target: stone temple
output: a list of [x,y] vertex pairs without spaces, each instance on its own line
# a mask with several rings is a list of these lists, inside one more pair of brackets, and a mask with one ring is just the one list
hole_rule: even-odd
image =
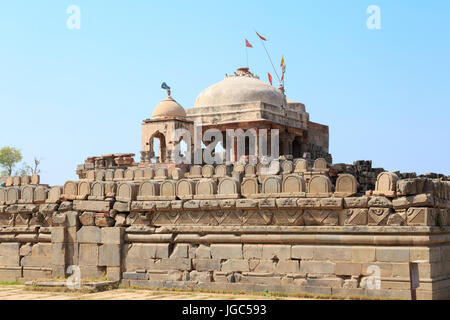
[[[7,186],[0,189],[0,281],[48,281],[73,276],[78,269],[82,281],[105,278],[121,285],[155,288],[198,288],[207,290],[260,292],[269,291],[292,293],[304,292],[342,297],[354,296],[431,299],[450,299],[450,178],[440,174],[418,175],[414,173],[388,172],[381,168],[372,168],[372,161],[357,161],[352,164],[333,164],[329,149],[328,126],[311,122],[303,104],[287,99],[282,87],[276,88],[262,82],[245,67],[235,73],[200,93],[192,109],[184,109],[170,95],[155,108],[152,117],[142,122],[142,146],[140,162],[135,162],[133,153],[120,153],[91,157],[77,167],[78,180],[65,182],[63,186],[51,186],[41,183],[39,175],[0,178]],[[180,144],[186,142],[185,157],[194,158],[212,142],[204,140],[203,145],[173,135],[181,129],[200,140],[209,129],[216,129],[225,142],[229,130],[255,130],[254,149],[250,148],[251,140],[247,135],[243,154],[237,148],[238,137],[233,138],[222,162],[178,163],[173,160],[181,153]],[[270,146],[270,150],[277,148],[279,156],[268,163],[258,158],[264,129],[270,133],[278,130],[279,144]]]

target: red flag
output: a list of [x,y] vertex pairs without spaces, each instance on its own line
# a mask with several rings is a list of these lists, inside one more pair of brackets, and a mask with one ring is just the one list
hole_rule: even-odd
[[255,31],[257,35],[258,35],[261,40],[266,41],[268,40],[262,36],[257,32]]
[[273,85],[272,82],[272,76],[269,72],[268,74],[268,78],[271,85]]
[[246,47],[253,48],[253,47],[246,38],[245,41]]
[[284,56],[282,56],[282,58],[280,66],[282,68],[283,67],[285,63],[284,60]]
[[281,82],[285,81],[284,80],[284,75],[286,74],[283,73],[281,78]]

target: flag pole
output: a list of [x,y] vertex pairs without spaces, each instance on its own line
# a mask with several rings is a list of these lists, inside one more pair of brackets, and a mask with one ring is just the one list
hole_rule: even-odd
[[246,58],[247,68],[249,68],[248,59],[248,49],[247,45],[245,46],[246,50]]
[[[260,40],[264,48],[266,53],[273,68],[274,72],[276,75],[280,83],[281,83],[281,81],[275,68],[271,58],[268,52],[268,50],[267,50],[263,40],[260,37]],[[254,31],[258,34],[256,31],[256,30]]]

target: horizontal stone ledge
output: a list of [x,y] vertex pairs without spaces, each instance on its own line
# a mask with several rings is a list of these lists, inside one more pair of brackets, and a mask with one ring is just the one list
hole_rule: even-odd
[[[355,234],[359,234],[408,235],[450,234],[450,227],[438,228],[440,227],[418,226],[197,226],[181,225],[177,226],[145,227],[150,231],[157,233],[220,233],[243,234],[262,233],[269,234],[273,233],[292,234]],[[132,227],[128,227],[125,232],[138,232]],[[141,227],[141,232],[146,229]]]
[[[256,244],[305,244],[328,245],[332,244],[347,245],[367,245],[406,246],[423,246],[450,243],[450,235],[423,236],[421,235],[411,236],[407,235],[405,236],[379,235],[375,236],[371,235],[348,235],[294,234],[243,234],[239,235],[221,234],[209,234],[205,235],[199,234],[179,234],[174,239],[173,243],[233,243]],[[144,236],[140,235],[137,239]]]
[[0,243],[5,242],[14,242],[25,243],[32,242],[30,243],[45,242],[51,242],[51,235],[49,234],[24,234],[20,233],[22,234],[0,234]]
[[173,242],[174,236],[173,234],[132,234],[126,233],[124,236],[124,242],[136,242],[151,243],[172,242]]
[[27,233],[36,233],[41,230],[38,230],[38,227],[31,227],[23,226],[20,226],[16,227],[10,227],[0,228],[0,234],[8,234]]

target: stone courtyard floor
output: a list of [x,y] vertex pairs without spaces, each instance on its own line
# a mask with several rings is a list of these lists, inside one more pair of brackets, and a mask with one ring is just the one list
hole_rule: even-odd
[[0,300],[305,300],[305,298],[275,296],[270,295],[236,294],[207,293],[201,292],[189,291],[185,292],[181,291],[149,290],[143,289],[138,289],[122,288],[98,292],[68,291],[60,291],[52,289],[37,289],[23,285],[0,285]]

